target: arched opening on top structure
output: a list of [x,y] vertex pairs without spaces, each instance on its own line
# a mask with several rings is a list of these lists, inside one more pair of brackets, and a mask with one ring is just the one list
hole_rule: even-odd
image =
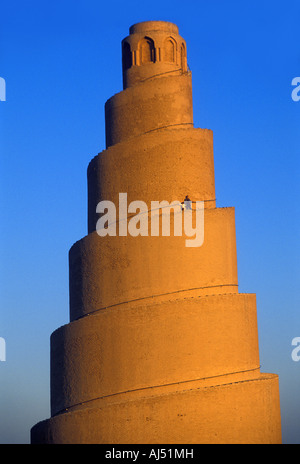
[[155,62],[155,51],[154,44],[153,40],[147,37],[145,37],[140,41],[139,45],[140,63],[140,64],[144,64],[148,63]]
[[170,37],[169,37],[165,40],[164,47],[164,61],[174,63],[176,60],[176,43],[174,39]]
[[186,72],[187,70],[187,61],[186,52],[186,48],[184,44],[185,43],[182,43],[181,48],[181,67],[183,72]]
[[129,43],[128,42],[124,42],[123,44],[122,57],[122,61],[123,71],[127,70],[128,69],[132,66],[132,55]]

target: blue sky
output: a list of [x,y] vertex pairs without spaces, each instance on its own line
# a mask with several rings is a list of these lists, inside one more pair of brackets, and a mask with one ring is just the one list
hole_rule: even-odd
[[299,232],[300,102],[291,100],[292,78],[300,76],[299,1],[246,1],[126,1],[28,1],[24,2],[12,0],[1,5],[0,57],[0,76],[6,80],[6,102],[0,102],[0,254],[0,337],[5,337],[7,353],[6,362],[0,362],[0,443],[28,443],[30,429],[36,422],[49,417],[49,362],[50,334],[58,327],[68,322],[68,252],[72,244],[87,234],[87,197],[86,170],[90,159],[105,148],[104,102],[122,89],[121,60],[121,42],[133,23],[148,20],[164,20],[176,23],[187,43],[188,63],[192,72],[195,127],[213,129],[217,206],[235,206],[236,215],[239,291],[257,294],[260,359],[263,372],[279,373],[283,438],[285,443],[300,443],[300,364],[291,360],[292,338],[300,337],[299,296],[300,272]]

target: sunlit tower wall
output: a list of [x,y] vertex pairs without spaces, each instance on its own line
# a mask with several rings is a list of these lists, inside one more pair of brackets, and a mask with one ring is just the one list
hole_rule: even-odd
[[[51,336],[51,417],[35,425],[31,431],[31,443],[75,444],[94,443],[104,444],[255,443],[273,444],[281,442],[281,431],[278,375],[260,372],[256,306],[256,295],[238,293],[235,220],[234,208],[216,208],[212,130],[194,128],[191,73],[188,68],[186,44],[174,23],[151,21],[133,25],[122,44],[123,90],[112,97],[105,104],[106,132],[106,149],[93,158],[88,167],[88,234],[72,246],[69,253],[70,322],[56,330]],[[150,207],[151,201],[182,201],[187,193],[193,202],[204,201],[204,243],[198,247],[186,247],[186,236],[143,236],[121,235],[100,237],[95,228],[100,215],[95,211],[99,202],[109,199],[118,208],[120,192],[127,193],[128,203],[141,199]]]

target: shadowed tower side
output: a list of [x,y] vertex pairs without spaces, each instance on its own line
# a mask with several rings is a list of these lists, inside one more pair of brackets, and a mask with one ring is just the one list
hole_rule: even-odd
[[[238,289],[234,208],[216,208],[212,130],[194,128],[191,73],[188,69],[186,44],[176,25],[167,22],[149,21],[133,25],[122,43],[123,90],[112,97],[105,103],[106,149],[93,158],[88,167],[88,234],[72,246],[69,253],[70,305],[70,322],[56,330],[51,337],[51,417],[35,425],[31,430],[32,443],[138,443],[281,443],[281,435],[278,375],[260,372],[255,294],[239,294]],[[143,200],[148,206],[153,200],[182,201],[187,193],[194,202],[204,201],[204,243],[198,247],[185,247],[186,236],[98,236],[96,229],[98,203],[106,199],[118,206],[120,192],[127,192],[127,201]]]

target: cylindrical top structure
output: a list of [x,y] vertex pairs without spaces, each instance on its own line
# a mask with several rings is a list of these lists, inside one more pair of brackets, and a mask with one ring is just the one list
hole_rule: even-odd
[[129,28],[129,33],[132,34],[141,32],[154,31],[164,31],[177,34],[179,33],[177,25],[173,23],[164,21],[142,21],[144,22],[140,22],[133,25]]
[[179,35],[177,26],[173,23],[161,21],[145,21],[131,26],[129,30],[130,35],[122,40],[123,87],[125,89],[147,79],[164,76],[168,74],[179,74],[187,71],[186,44],[183,38]]

